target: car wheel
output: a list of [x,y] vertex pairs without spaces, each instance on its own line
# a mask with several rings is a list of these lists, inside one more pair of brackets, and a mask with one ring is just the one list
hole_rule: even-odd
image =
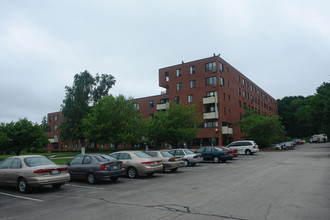
[[215,163],[219,163],[220,161],[219,157],[215,156],[214,158],[213,156],[213,162]]
[[251,155],[251,151],[248,149],[246,150],[245,151],[246,156],[247,155]]
[[25,179],[24,178],[20,178],[18,181],[18,188],[21,193],[27,193],[29,191],[29,187]]
[[189,161],[188,160],[184,160],[184,166],[187,167],[189,166]]
[[132,179],[137,178],[138,174],[135,168],[134,167],[130,167],[130,169],[129,167],[127,173],[128,177]]
[[88,173],[87,178],[88,183],[91,184],[95,184],[96,182],[96,178],[94,174],[92,173]]
[[62,188],[60,187],[64,184],[54,184],[51,186],[55,189],[57,189]]
[[174,168],[170,170],[172,171],[170,172],[176,172],[178,168]]
[[112,182],[116,182],[117,181],[119,177],[110,177],[110,178]]

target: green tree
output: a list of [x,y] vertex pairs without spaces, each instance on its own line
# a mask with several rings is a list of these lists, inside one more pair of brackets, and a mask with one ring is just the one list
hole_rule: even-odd
[[168,143],[175,147],[177,147],[180,142],[189,141],[196,137],[200,130],[199,128],[202,121],[202,119],[198,112],[196,105],[183,105],[182,103],[176,104],[171,103],[169,109],[155,113],[153,118],[148,120],[146,132],[147,136],[147,141],[152,144]]
[[85,137],[83,128],[82,123],[82,119],[87,116],[91,109],[90,105],[95,105],[99,99],[106,95],[108,95],[109,91],[115,83],[115,78],[111,75],[102,74],[100,77],[97,73],[95,79],[88,71],[84,71],[74,76],[74,81],[72,87],[66,86],[66,96],[61,107],[62,114],[64,119],[61,125],[61,136],[64,141],[76,143],[80,142],[83,149],[85,146]]
[[116,149],[119,144],[124,143],[132,143],[138,139],[139,139],[141,128],[141,118],[133,104],[133,100],[131,98],[127,99],[122,95],[115,97],[111,95],[110,96],[106,96],[99,100],[99,102],[93,107],[91,111],[83,121],[84,134],[87,139],[92,142],[100,144],[114,144]]
[[34,148],[40,148],[46,146],[48,142],[48,137],[44,133],[43,128],[39,125],[35,123],[35,124],[25,118],[21,119],[15,123],[13,122],[4,125],[4,129],[6,133],[7,138],[7,144],[8,148],[6,149],[7,153],[13,152],[17,155],[19,155],[23,149],[28,151]]
[[262,148],[267,146],[275,141],[279,141],[285,137],[285,130],[283,125],[281,124],[279,116],[272,114],[268,116],[263,115],[259,114],[255,111],[245,109],[246,113],[244,119],[234,123],[241,128],[242,132],[246,134],[245,138],[250,139],[256,141],[261,148]]
[[40,125],[41,127],[44,131],[45,132],[50,132],[51,130],[51,129],[47,122],[47,118],[45,115],[42,119],[42,121]]
[[8,137],[8,128],[5,123],[1,123],[0,126],[0,155],[5,154],[3,153],[8,154],[10,147],[11,142],[13,141],[12,139]]

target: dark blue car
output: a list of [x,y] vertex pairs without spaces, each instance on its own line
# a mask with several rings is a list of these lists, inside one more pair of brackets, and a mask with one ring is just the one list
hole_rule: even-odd
[[213,161],[214,163],[225,162],[228,160],[234,159],[233,158],[232,152],[224,150],[218,147],[202,147],[195,151],[195,153],[201,154],[203,158],[203,160],[208,161]]

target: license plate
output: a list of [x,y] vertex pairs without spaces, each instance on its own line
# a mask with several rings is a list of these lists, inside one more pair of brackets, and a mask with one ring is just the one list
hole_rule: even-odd
[[60,174],[60,171],[58,170],[53,170],[50,172],[52,175],[59,174]]
[[120,168],[120,166],[118,165],[113,165],[112,168],[112,170],[116,170]]

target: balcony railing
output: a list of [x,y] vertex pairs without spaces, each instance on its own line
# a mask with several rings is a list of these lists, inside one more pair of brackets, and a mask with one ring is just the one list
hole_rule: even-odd
[[52,138],[48,139],[49,142],[52,143],[58,143],[58,138]]
[[222,134],[233,134],[233,129],[230,127],[226,126],[222,126]]
[[156,109],[157,110],[165,110],[170,108],[170,104],[167,102],[165,103],[157,104]]
[[218,112],[216,111],[217,112],[213,112],[203,113],[203,119],[218,119]]
[[217,100],[217,96],[215,95],[216,96],[212,96],[204,97],[203,100],[203,104],[208,104],[217,103],[218,101]]

